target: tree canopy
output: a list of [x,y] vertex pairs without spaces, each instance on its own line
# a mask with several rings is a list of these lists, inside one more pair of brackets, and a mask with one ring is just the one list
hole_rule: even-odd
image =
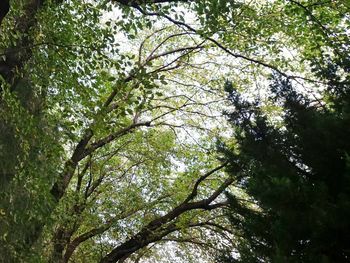
[[[247,1],[119,0],[89,1],[68,0],[13,0],[0,2],[0,262],[195,262],[211,262],[227,251],[239,251],[242,259],[252,251],[249,260],[278,257],[282,260],[294,252],[296,242],[301,244],[295,255],[307,253],[307,257],[321,254],[330,261],[346,255],[348,192],[348,147],[346,137],[348,133],[349,29],[349,4],[345,1],[267,1],[259,0]],[[307,217],[308,221],[294,228],[301,215]],[[285,242],[281,241],[286,232],[294,234]],[[340,233],[330,240],[333,231]],[[326,247],[325,239],[333,241]]]
[[231,259],[232,262],[300,262],[347,262],[349,258],[349,207],[350,203],[349,190],[349,146],[348,142],[349,126],[349,103],[348,78],[337,83],[335,74],[339,69],[338,65],[331,64],[319,78],[330,83],[323,96],[327,96],[327,104],[320,101],[315,101],[295,90],[288,80],[276,78],[271,85],[274,102],[283,105],[284,110],[282,126],[273,126],[254,103],[244,102],[228,83],[230,98],[239,110],[230,115],[231,120],[237,125],[237,136],[240,142],[240,151],[238,156],[230,155],[233,162],[239,162],[242,169],[238,180],[255,204],[247,206],[236,200],[234,196],[229,196],[231,207],[230,217],[233,225],[239,226],[238,231],[241,238],[239,245],[240,259]]

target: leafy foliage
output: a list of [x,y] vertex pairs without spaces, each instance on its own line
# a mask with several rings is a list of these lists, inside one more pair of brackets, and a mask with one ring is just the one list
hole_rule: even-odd
[[[328,68],[321,75],[333,80],[329,87],[337,87],[344,82],[343,74],[325,61],[334,60],[347,72],[346,64],[348,15],[344,11],[350,7],[342,1],[321,2],[311,1],[245,1],[115,0],[111,1],[11,0],[9,12],[1,6],[0,63],[0,247],[5,262],[106,262],[151,260],[156,261],[182,257],[185,262],[202,257],[206,261],[210,261],[215,251],[235,247],[234,233],[224,213],[228,205],[222,194],[228,188],[240,195],[248,197],[232,185],[238,179],[225,171],[239,172],[240,163],[229,165],[222,154],[215,151],[217,136],[225,140],[231,133],[221,114],[228,106],[222,84],[228,75],[236,87],[248,96],[257,93],[262,96],[267,77],[274,73],[289,79],[315,83],[315,77],[310,68]],[[255,123],[269,130],[268,121],[282,126],[274,109],[282,110],[282,94],[279,99],[263,105],[262,110],[267,116]],[[332,97],[339,96],[329,92],[325,106],[330,114],[341,105]],[[259,111],[242,111],[252,106],[242,103],[241,112],[246,116],[262,116]],[[231,144],[238,153],[238,138],[243,140],[246,132],[242,128]],[[179,257],[169,249],[160,249],[169,246],[178,250]],[[290,143],[297,143],[293,136]],[[253,108],[261,107],[258,102]]]

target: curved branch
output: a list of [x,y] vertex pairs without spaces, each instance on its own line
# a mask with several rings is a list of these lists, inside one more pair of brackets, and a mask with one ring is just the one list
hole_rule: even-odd
[[228,178],[207,198],[196,202],[188,203],[183,202],[179,205],[174,208],[165,215],[160,217],[153,220],[141,229],[141,230],[128,240],[115,248],[109,253],[101,259],[100,263],[109,263],[116,262],[119,260],[128,256],[151,243],[161,240],[164,237],[173,232],[178,230],[178,227],[176,226],[176,222],[172,221],[188,211],[201,209],[206,210],[211,210],[219,208],[228,205],[224,202],[215,204],[210,204],[234,181],[233,178]]
[[149,127],[152,123],[148,121],[144,122],[134,123],[130,125],[129,126],[115,132],[95,142],[94,142],[87,148],[86,149],[82,155],[82,159],[83,158],[94,152],[96,150],[111,142],[117,138],[127,134],[131,132],[135,129],[142,126]]
[[190,200],[194,199],[197,194],[198,188],[201,182],[202,182],[211,175],[217,171],[220,170],[228,164],[228,162],[226,162],[221,165],[208,172],[197,179],[197,181],[196,181],[192,191],[187,197],[184,202],[184,203],[188,203]]
[[130,6],[136,8],[143,5],[155,4],[172,3],[176,3],[183,2],[181,3],[195,2],[192,0],[193,1],[185,0],[112,0],[112,2],[115,2],[123,5]]
[[145,15],[162,17],[174,24],[179,26],[184,27],[188,30],[195,33],[199,35],[205,39],[211,42],[224,51],[230,55],[236,58],[240,58],[253,63],[269,68],[274,71],[285,77],[289,77],[290,78],[292,76],[289,76],[285,73],[280,70],[276,67],[270,64],[268,64],[262,61],[245,56],[241,54],[238,54],[234,53],[223,45],[213,38],[205,36],[204,35],[200,33],[194,28],[183,22],[179,21],[176,20],[165,14],[163,14],[155,12],[148,12],[144,10],[139,6],[135,6],[135,8]]

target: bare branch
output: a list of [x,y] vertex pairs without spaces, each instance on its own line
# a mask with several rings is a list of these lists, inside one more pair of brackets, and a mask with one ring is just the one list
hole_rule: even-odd
[[[192,51],[197,49],[201,49],[204,47],[201,45],[196,45],[198,46],[187,47],[179,48],[163,52],[163,53],[158,54],[150,56],[146,59],[146,63],[150,61],[154,60],[158,58],[166,56],[180,52],[185,51]],[[202,44],[204,42],[203,40]]]
[[190,34],[187,32],[182,32],[180,33],[172,34],[168,36],[155,47],[151,52],[146,59],[146,61],[149,61],[152,56],[153,58],[154,53],[165,43],[172,38],[185,35]]
[[142,126],[147,127],[148,127],[152,124],[151,123],[150,121],[148,121],[144,122],[134,123],[107,136],[93,143],[88,147],[86,149],[83,154],[83,156],[86,156],[90,154],[96,150],[100,148],[109,143],[117,138],[127,134],[134,130],[135,129]]
[[228,162],[226,162],[221,165],[208,172],[197,179],[197,181],[196,181],[192,191],[187,197],[184,202],[184,203],[188,203],[191,200],[195,198],[197,194],[198,188],[200,184],[201,183],[211,175],[217,171],[220,170],[228,164]]

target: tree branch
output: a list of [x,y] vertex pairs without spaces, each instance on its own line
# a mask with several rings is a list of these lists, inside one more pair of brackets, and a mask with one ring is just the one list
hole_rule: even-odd
[[157,4],[170,3],[181,3],[179,2],[185,3],[194,2],[194,0],[190,1],[192,0],[113,0],[111,1],[116,2],[123,5],[130,6],[136,8],[143,5]]
[[109,143],[117,138],[127,134],[131,132],[133,130],[139,127],[146,126],[144,127],[149,127],[151,124],[151,122],[148,121],[144,122],[134,123],[130,125],[129,126],[117,131],[91,144],[84,152],[82,156],[87,156],[96,150],[100,148]]
[[196,181],[192,191],[187,197],[184,202],[185,203],[187,203],[193,199],[194,199],[197,194],[198,188],[201,182],[202,182],[211,175],[217,171],[220,170],[228,164],[228,162],[226,162],[221,165],[208,172],[197,179],[197,181]]
[[109,263],[116,262],[120,259],[128,256],[129,255],[153,242],[160,240],[167,235],[177,230],[176,223],[166,224],[177,218],[188,211],[200,209],[209,210],[217,209],[228,204],[224,202],[211,205],[211,202],[215,200],[234,180],[233,178],[228,178],[219,186],[217,190],[212,193],[208,198],[195,202],[189,203],[183,202],[179,205],[174,208],[165,215],[160,217],[153,220],[145,226],[136,234],[128,240],[115,248],[109,253],[101,259],[100,263]]

